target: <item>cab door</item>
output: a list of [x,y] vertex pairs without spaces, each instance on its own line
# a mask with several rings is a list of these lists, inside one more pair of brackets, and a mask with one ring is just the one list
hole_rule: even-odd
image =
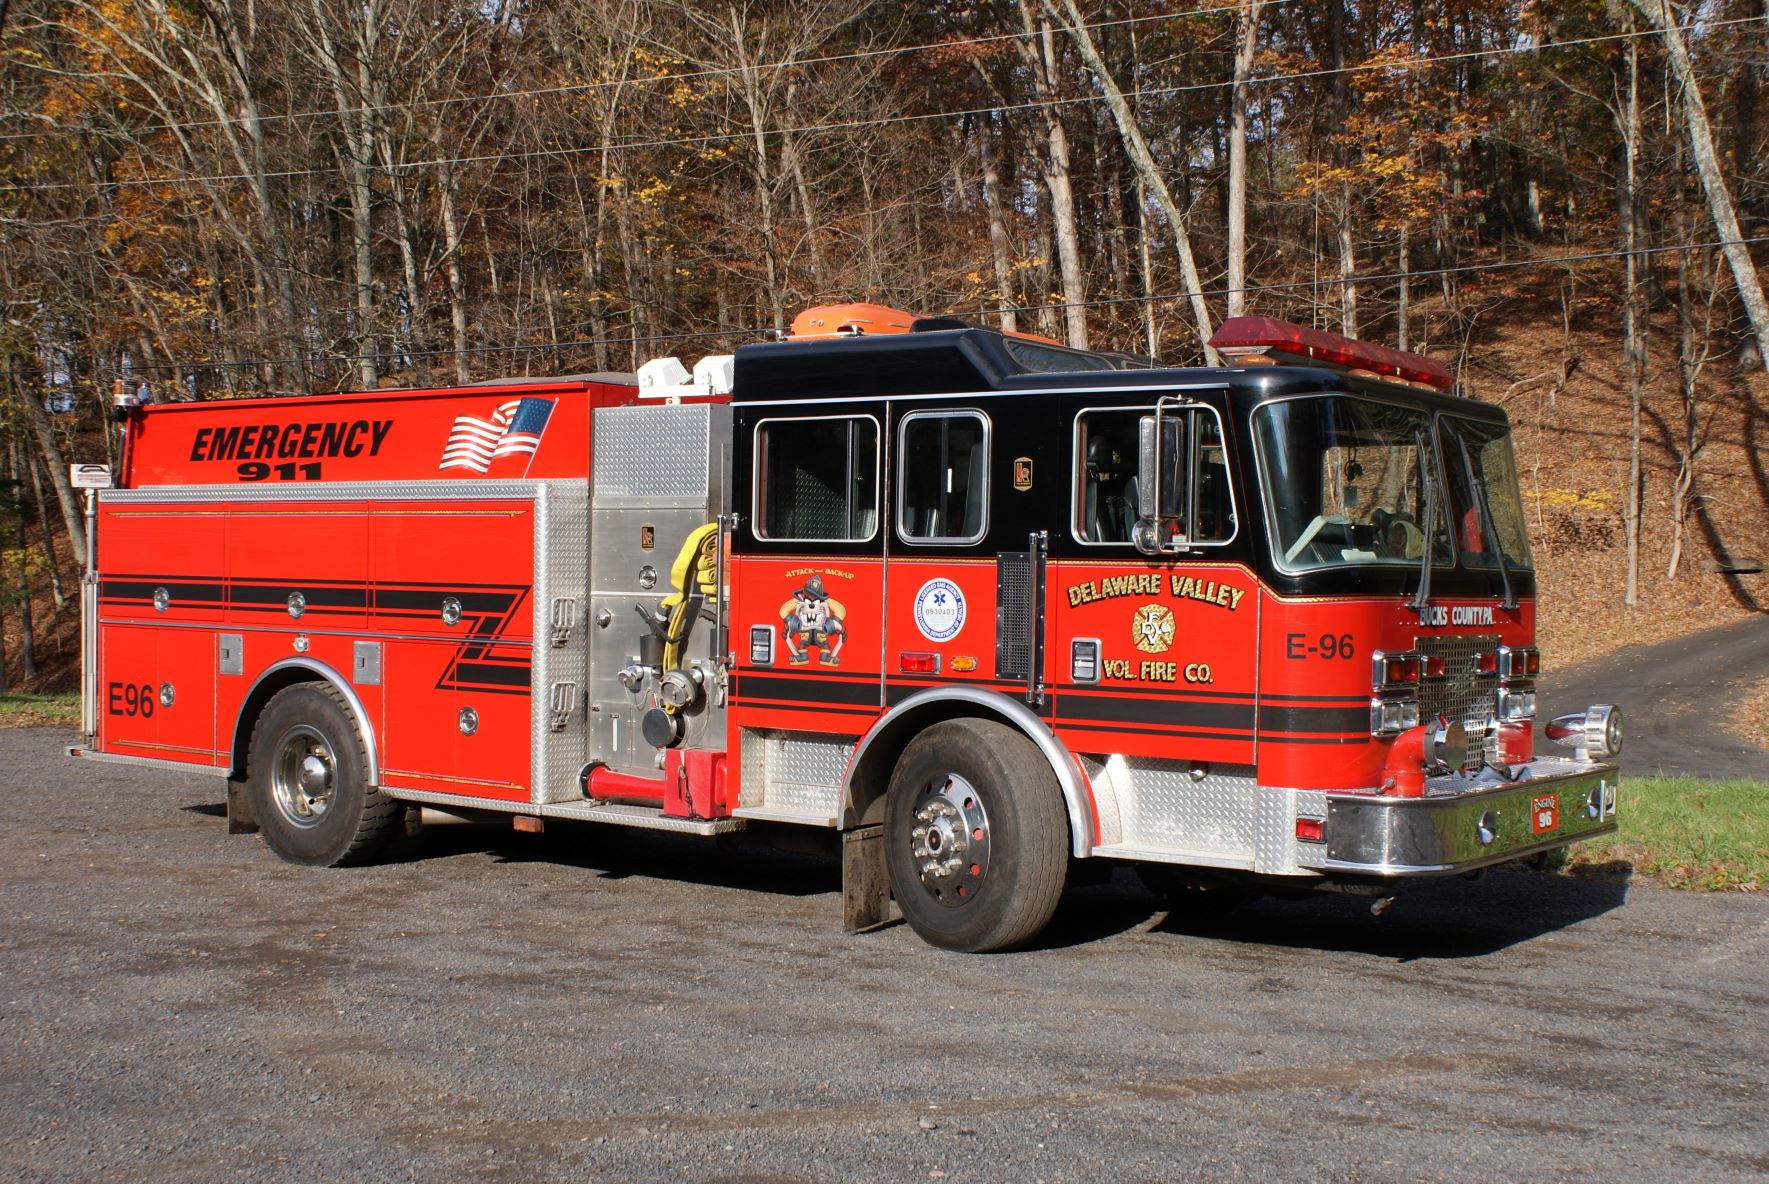
[[825,408],[769,407],[740,417],[737,433],[748,438],[747,458],[739,458],[737,480],[750,476],[750,512],[734,537],[731,620],[735,670],[731,694],[732,722],[744,730],[859,736],[880,711],[885,592],[882,489],[885,444],[883,406],[873,410],[833,413]]
[[[998,557],[984,542],[991,536],[996,462],[994,424],[981,407],[958,405],[909,409],[896,420],[892,456],[892,521],[888,537],[889,583],[884,654],[886,702],[892,705],[922,690],[961,682],[999,688],[1016,679],[1015,693],[1024,691],[1027,671],[999,671]],[[1032,641],[1031,622],[1016,615],[1012,623],[1020,640]],[[1016,597],[1013,604],[1023,607],[1027,597]]]
[[1049,575],[1054,680],[1058,686],[1058,732],[1077,751],[1115,753],[1185,761],[1251,764],[1254,729],[1253,656],[1258,599],[1251,571],[1227,555],[1240,527],[1219,413],[1212,406],[1167,398],[1161,402],[1162,419],[1179,423],[1177,435],[1164,435],[1160,499],[1174,515],[1166,520],[1167,551],[1147,555],[1134,540],[1143,505],[1142,436],[1156,412],[1155,402],[1100,402],[1077,409],[1070,422],[1073,482],[1068,531]]

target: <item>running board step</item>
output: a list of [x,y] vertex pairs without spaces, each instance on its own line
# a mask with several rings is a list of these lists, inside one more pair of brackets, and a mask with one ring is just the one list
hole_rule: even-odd
[[748,824],[741,818],[698,820],[664,816],[659,808],[635,805],[606,804],[583,801],[544,804],[500,801],[454,794],[382,787],[382,792],[398,800],[425,805],[481,811],[490,811],[568,820],[601,823],[700,836],[712,836],[742,830]]

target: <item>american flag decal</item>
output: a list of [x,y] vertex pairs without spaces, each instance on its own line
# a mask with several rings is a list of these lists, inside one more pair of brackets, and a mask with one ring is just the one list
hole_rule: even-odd
[[515,455],[533,456],[552,409],[552,401],[543,398],[526,397],[501,403],[488,418],[466,415],[458,416],[446,441],[438,469],[463,468],[484,474],[496,458]]

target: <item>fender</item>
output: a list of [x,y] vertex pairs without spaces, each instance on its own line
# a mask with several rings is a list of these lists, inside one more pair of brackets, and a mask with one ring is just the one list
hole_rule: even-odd
[[1071,831],[1071,854],[1080,859],[1092,854],[1094,834],[1092,801],[1074,758],[1041,719],[1022,701],[991,691],[955,686],[918,691],[885,712],[858,742],[845,770],[842,787],[841,816],[848,816],[853,808],[853,778],[874,741],[905,715],[934,703],[945,702],[980,707],[1001,717],[1032,741],[1045,757],[1057,779],[1065,803]]
[[246,725],[245,705],[251,702],[261,686],[275,674],[291,669],[303,669],[331,684],[346,700],[355,716],[367,758],[369,786],[379,786],[378,748],[368,713],[354,689],[334,669],[312,658],[296,657],[280,660],[270,665],[258,675],[242,700],[242,707],[233,724],[231,754],[243,753],[245,744],[249,741],[249,732],[241,732]]

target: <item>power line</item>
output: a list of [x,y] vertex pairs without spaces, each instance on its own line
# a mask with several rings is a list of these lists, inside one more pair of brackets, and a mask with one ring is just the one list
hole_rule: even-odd
[[[506,99],[539,98],[640,84],[671,83],[751,73],[770,73],[793,68],[912,54],[1035,37],[1040,34],[1018,31],[889,48],[868,50],[759,64],[748,67],[715,67],[682,73],[465,96],[448,97],[405,103],[317,109],[259,116],[258,123],[277,122],[334,116],[353,115]],[[1203,7],[1187,11],[1126,18],[1082,24],[1083,29],[1098,30],[1238,12],[1238,5]],[[136,129],[130,134],[139,135],[162,131],[217,127],[248,122],[242,118],[169,122]],[[35,138],[30,133],[0,134],[0,141]],[[1267,8],[1299,2],[1295,0],[1268,0]]]
[[[328,354],[318,358],[288,357],[222,361],[177,360],[139,363],[142,368],[160,370],[196,370],[298,365],[330,364],[472,354],[578,350],[598,346],[621,347],[670,341],[764,337],[767,329],[725,328],[633,337],[605,337],[563,341],[475,347],[459,351],[451,349],[381,351],[367,354]],[[1244,294],[1283,292],[1357,284],[1374,284],[1490,272],[1523,270],[1620,258],[1630,254],[1655,256],[1677,252],[1769,243],[1769,235],[1732,240],[1717,240],[1643,248],[1632,252],[1622,249],[1417,270],[1328,277],[1316,280],[1244,286],[1237,290]],[[1129,304],[1163,304],[1188,300],[1195,294],[1187,290],[1169,293],[1023,305],[998,305],[986,311],[992,314],[1117,307]],[[1205,298],[1223,297],[1235,290],[1220,286],[1195,293]],[[96,373],[117,374],[116,368],[102,366]]]
[[[1501,57],[1658,35],[1652,30],[1637,30],[1552,42],[1544,42],[1357,64],[1339,69],[1325,69],[1263,75],[1248,79],[1250,85],[1379,71],[1416,69],[1450,62]],[[434,167],[571,157],[600,152],[703,145],[751,139],[754,131],[700,134],[662,139],[609,142],[597,144],[402,162],[374,170],[388,174]],[[777,128],[764,135],[797,135],[1016,112],[1103,102],[1105,96],[1089,95],[973,108],[848,120]],[[311,168],[264,172],[124,178],[102,183],[116,188],[262,179],[275,180],[332,174],[332,169]],[[1158,98],[1234,86],[1230,80],[1141,89],[1122,93],[1128,98]],[[84,189],[97,186],[99,182],[46,182],[38,184],[0,186],[0,192],[36,191],[54,189]],[[1750,17],[1705,23],[1708,28],[1760,22],[1761,18]]]

